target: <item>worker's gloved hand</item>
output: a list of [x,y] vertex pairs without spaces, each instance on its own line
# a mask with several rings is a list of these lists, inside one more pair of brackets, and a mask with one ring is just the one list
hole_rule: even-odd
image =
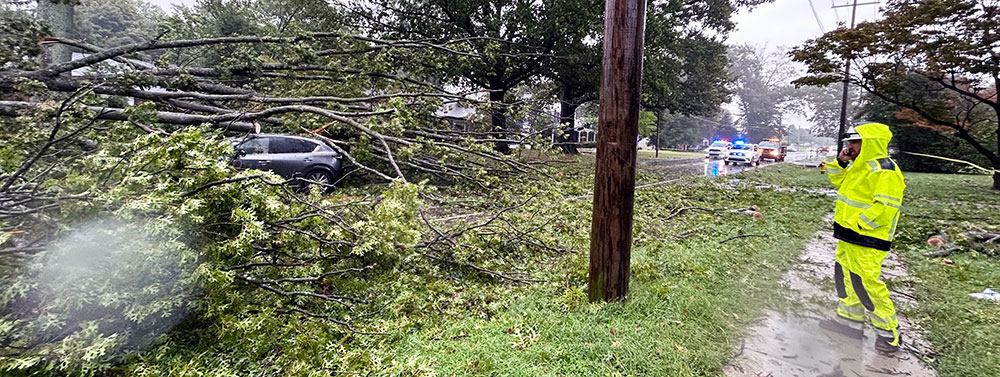
[[850,148],[845,148],[840,151],[840,152],[837,157],[838,162],[839,161],[843,161],[848,162],[852,160],[857,157],[850,151]]
[[841,168],[846,168],[849,163],[854,160],[857,156],[852,152],[850,148],[845,148],[841,150],[836,159]]

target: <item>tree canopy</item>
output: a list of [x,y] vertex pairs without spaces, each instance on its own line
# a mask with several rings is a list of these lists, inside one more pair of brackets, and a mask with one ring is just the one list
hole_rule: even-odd
[[[837,29],[794,50],[794,59],[807,65],[810,74],[795,81],[807,85],[825,85],[842,79],[841,68],[848,59],[854,63],[850,82],[882,100],[908,110],[923,121],[916,122],[951,134],[967,143],[991,162],[995,188],[1000,190],[1000,127],[998,123],[1000,112],[997,91],[1000,77],[1000,2],[993,0],[938,0],[917,2],[896,0],[887,2],[883,19],[877,22],[863,23],[852,29]],[[993,140],[977,138],[971,130],[985,123],[996,130]],[[941,93],[930,96],[926,93]]]

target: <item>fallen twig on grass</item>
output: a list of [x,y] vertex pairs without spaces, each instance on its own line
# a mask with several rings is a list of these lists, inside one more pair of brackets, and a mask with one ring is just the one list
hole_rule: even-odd
[[662,220],[669,220],[688,211],[700,211],[715,214],[725,211],[728,211],[728,213],[741,215],[756,216],[758,208],[755,204],[748,207],[728,210],[724,209],[717,209],[701,207],[683,207],[675,209],[666,217]]
[[973,241],[979,242],[990,243],[997,243],[1000,239],[1000,233],[971,231],[966,232],[959,234]]
[[910,299],[914,301],[914,302],[918,302],[919,301],[917,297],[912,295],[912,294],[907,293],[897,290],[890,289],[891,292]]
[[925,253],[925,257],[933,258],[934,257],[942,257],[950,255],[961,250],[959,247],[955,246],[950,248],[938,251]]
[[747,234],[743,235],[740,235],[731,237],[726,239],[719,242],[721,244],[734,240],[743,238],[758,237],[770,237],[769,235],[751,234]]
[[702,211],[710,213],[714,213],[720,211],[716,209],[713,209],[701,207],[683,207],[674,210],[671,214],[664,218],[664,221],[669,220],[687,211]]

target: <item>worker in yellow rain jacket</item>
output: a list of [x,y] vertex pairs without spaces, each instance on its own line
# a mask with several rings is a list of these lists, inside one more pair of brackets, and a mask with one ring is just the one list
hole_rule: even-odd
[[843,136],[848,146],[838,154],[836,161],[824,162],[831,183],[839,189],[835,212],[834,237],[839,240],[836,251],[835,280],[839,302],[836,319],[821,321],[821,327],[859,338],[863,337],[863,327],[865,309],[872,312],[871,321],[877,332],[875,349],[882,352],[895,352],[902,342],[894,306],[885,283],[880,280],[881,264],[889,250],[897,228],[905,185],[901,171],[888,156],[887,147],[892,135],[887,125],[876,123],[862,123],[850,128]]

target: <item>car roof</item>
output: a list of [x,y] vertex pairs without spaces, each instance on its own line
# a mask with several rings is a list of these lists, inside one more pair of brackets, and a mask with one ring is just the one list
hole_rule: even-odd
[[262,133],[257,134],[248,134],[241,136],[237,136],[229,138],[236,140],[243,139],[247,139],[263,137],[277,137],[298,139],[311,141],[323,144],[327,144],[323,140],[316,138],[296,135],[280,134]]

